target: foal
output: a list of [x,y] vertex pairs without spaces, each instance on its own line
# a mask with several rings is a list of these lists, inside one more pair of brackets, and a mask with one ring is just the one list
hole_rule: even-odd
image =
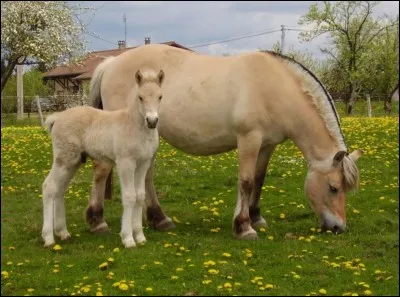
[[161,86],[164,79],[164,74],[162,70],[157,74],[149,68],[142,72],[138,70],[135,75],[136,84],[129,98],[128,107],[117,111],[105,111],[86,106],[75,107],[59,113],[54,113],[45,120],[52,138],[53,150],[53,162],[51,170],[43,184],[43,203],[44,219],[42,233],[45,247],[53,245],[54,241],[53,231],[64,240],[70,237],[66,224],[64,204],[64,194],[70,181],[81,163],[85,161],[86,155],[97,161],[104,161],[116,165],[121,185],[123,208],[122,225],[120,234],[123,243],[128,249],[146,241],[142,228],[142,209],[145,202],[145,177],[158,146],[159,140],[157,126],[160,101],[162,97]]

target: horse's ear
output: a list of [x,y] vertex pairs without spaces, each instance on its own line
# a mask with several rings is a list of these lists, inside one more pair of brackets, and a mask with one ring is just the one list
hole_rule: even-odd
[[343,160],[344,156],[346,155],[346,151],[340,151],[338,152],[337,152],[333,159],[332,167],[333,165],[333,167],[337,167]]
[[165,75],[163,71],[164,70],[160,70],[159,75],[158,73],[159,84],[161,85],[164,79]]
[[143,75],[141,74],[140,70],[138,70],[135,75],[135,79],[138,85],[140,85],[143,79]]
[[363,153],[363,151],[359,149],[358,149],[354,151],[350,154],[349,153],[349,158],[350,158],[354,161],[352,162],[356,162],[358,159]]

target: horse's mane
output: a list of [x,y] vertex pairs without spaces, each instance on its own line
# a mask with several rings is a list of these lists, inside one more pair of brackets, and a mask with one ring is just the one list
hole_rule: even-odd
[[359,172],[355,163],[348,155],[348,150],[345,143],[344,136],[341,130],[339,116],[334,105],[332,98],[320,80],[308,69],[300,63],[289,57],[270,51],[265,51],[270,54],[271,54],[287,64],[298,76],[302,84],[303,91],[309,94],[312,99],[313,103],[323,120],[329,133],[337,144],[339,149],[347,152],[347,153],[343,160],[343,167],[344,181],[346,190],[356,189],[359,184]]
[[332,98],[320,80],[308,69],[303,65],[292,58],[272,51],[264,51],[283,61],[298,76],[301,82],[303,90],[305,93],[309,94],[312,99],[313,103],[324,122],[328,131],[336,143],[339,149],[347,152],[347,149],[342,131],[341,130],[339,116],[334,105]]

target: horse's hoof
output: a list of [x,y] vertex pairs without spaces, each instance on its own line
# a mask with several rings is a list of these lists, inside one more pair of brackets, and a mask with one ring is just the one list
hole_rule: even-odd
[[139,245],[144,245],[147,241],[144,235],[139,236],[135,237],[135,242]]
[[257,233],[253,230],[249,230],[247,231],[240,233],[242,234],[237,234],[236,237],[237,239],[242,240],[257,240],[259,239]]
[[96,226],[91,228],[90,231],[93,233],[97,234],[101,234],[108,233],[109,231],[109,229],[107,223],[104,221],[102,222]]
[[266,221],[264,221],[266,220],[262,218],[258,220],[259,221],[254,222],[251,224],[254,229],[265,228],[269,227],[268,226]]
[[170,218],[167,217],[155,225],[156,230],[161,231],[168,231],[176,228],[176,226],[172,221]]

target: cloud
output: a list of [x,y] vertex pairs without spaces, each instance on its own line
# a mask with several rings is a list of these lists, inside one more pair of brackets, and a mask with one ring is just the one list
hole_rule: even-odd
[[[92,43],[88,46],[92,50],[99,50],[117,48],[117,41],[124,39],[125,31],[123,19],[124,12],[127,18],[127,46],[134,46],[142,45],[146,36],[151,37],[152,43],[164,42],[173,40],[185,46],[208,44],[215,40],[223,42],[194,49],[200,53],[215,55],[232,54],[261,49],[270,49],[275,42],[281,40],[281,31],[234,41],[224,41],[233,37],[253,34],[274,29],[280,29],[281,25],[291,28],[309,27],[297,25],[300,17],[305,14],[315,1],[268,1],[264,2],[256,1],[186,1],[113,1],[95,1],[88,4],[97,7],[101,7],[96,13],[89,27],[93,31],[101,35],[107,42],[89,36],[88,38]],[[325,35],[307,43],[301,43],[298,38],[299,31],[285,31],[285,49],[292,47],[302,50],[308,50],[321,59],[323,56],[319,50],[319,46],[326,46],[329,42]],[[380,3],[376,9],[375,15],[389,14],[393,15],[399,10],[399,3],[394,0]]]

